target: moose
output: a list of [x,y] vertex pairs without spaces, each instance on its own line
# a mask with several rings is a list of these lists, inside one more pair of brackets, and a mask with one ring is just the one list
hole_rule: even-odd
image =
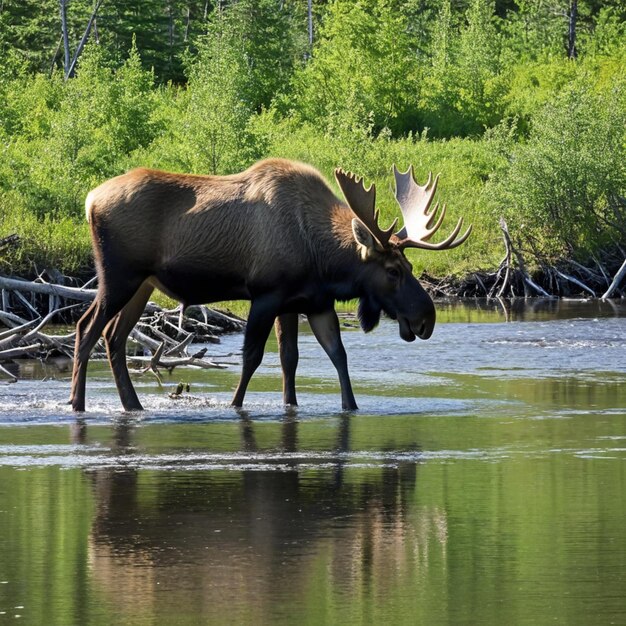
[[283,372],[284,403],[296,404],[295,378],[298,356],[297,342],[298,314],[306,314],[315,336],[338,372],[343,409],[356,410],[334,302],[359,298],[358,315],[362,329],[368,333],[378,324],[382,311],[398,322],[400,338],[408,342],[431,337],[435,322],[434,302],[416,279],[403,250],[411,247],[438,250],[454,248],[469,238],[471,226],[461,235],[462,217],[446,239],[436,244],[428,241],[442,224],[446,207],[431,206],[439,177],[421,186],[415,182],[412,166],[403,174],[394,167],[397,199],[405,225],[394,233],[398,220],[385,230],[379,227],[375,185],[365,186],[363,179],[337,168],[334,174],[347,202],[340,201],[319,172],[307,164],[281,159],[266,159],[237,174],[222,176],[179,174],[140,168],[106,181],[87,195],[86,207],[99,283],[96,298],[77,324],[70,402],[75,411],[85,411],[86,374],[90,352],[102,334],[121,402],[126,411],[143,409],[126,368],[126,341],[155,288],[187,305],[241,299],[252,301],[244,338],[241,376],[231,404],[241,408],[250,379],[261,362],[269,333],[275,323]]

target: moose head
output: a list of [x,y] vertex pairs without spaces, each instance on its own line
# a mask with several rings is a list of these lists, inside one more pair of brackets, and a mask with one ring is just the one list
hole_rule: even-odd
[[352,221],[353,232],[369,275],[370,289],[360,298],[359,317],[363,329],[366,333],[377,325],[381,312],[398,321],[400,336],[406,341],[413,341],[417,337],[428,339],[433,332],[435,321],[435,309],[432,301],[413,274],[411,265],[403,251],[408,248],[419,248],[431,250],[451,249],[463,243],[471,234],[471,226],[459,237],[464,219],[460,217],[449,237],[437,244],[428,242],[442,225],[446,210],[445,204],[440,208],[439,201],[431,208],[439,178],[429,174],[426,184],[422,186],[415,182],[412,165],[406,172],[400,173],[394,164],[394,173],[396,184],[395,198],[402,212],[404,226],[395,233],[398,218],[385,230],[378,225],[379,212],[376,208],[376,188],[374,184],[366,188],[363,179],[339,169],[335,171],[336,179],[350,207],[356,216]]

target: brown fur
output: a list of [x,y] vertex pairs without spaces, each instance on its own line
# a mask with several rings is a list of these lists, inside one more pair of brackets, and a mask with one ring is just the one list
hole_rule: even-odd
[[[397,317],[402,298],[417,298],[419,304],[408,302],[413,319],[404,328],[423,326],[412,334],[429,335],[435,318],[432,303],[410,273],[410,266],[400,251],[392,248],[373,254],[363,254],[369,243],[355,240],[352,225],[355,215],[346,204],[338,200],[320,174],[309,165],[280,159],[260,161],[242,173],[226,176],[206,176],[170,173],[140,168],[109,180],[89,193],[85,210],[90,223],[100,288],[95,304],[78,324],[71,401],[75,409],[84,410],[84,380],[88,354],[103,330],[120,395],[126,409],[141,408],[119,352],[153,286],[186,304],[236,299],[253,300],[244,349],[244,372],[234,403],[240,405],[248,381],[260,359],[271,323],[277,316],[307,313],[332,353],[343,350],[332,312],[335,299],[366,298],[368,303],[368,328],[375,324],[382,309]],[[403,274],[408,291],[405,297],[390,287],[385,269],[396,265]],[[343,404],[355,404],[349,393]]]
[[[202,269],[217,264],[223,267],[235,268],[252,289],[258,276],[266,283],[285,279],[285,273],[295,276],[304,268],[322,270],[336,251],[336,237],[353,242],[349,224],[354,216],[347,206],[338,202],[325,182],[315,170],[306,165],[277,159],[257,163],[243,173],[225,177],[176,174],[144,169],[137,169],[108,181],[91,192],[88,197],[87,212],[97,241],[102,228],[106,230],[115,254],[121,259],[130,259],[147,275],[154,275],[159,268],[170,267],[172,263],[193,266],[201,259]],[[171,295],[185,302],[184,294],[176,284],[163,284],[157,279],[155,283]],[[97,244],[94,249],[100,273],[104,273]]]

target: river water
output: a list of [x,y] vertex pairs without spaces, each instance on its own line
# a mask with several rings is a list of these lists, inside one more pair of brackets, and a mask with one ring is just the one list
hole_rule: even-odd
[[[151,372],[135,378],[146,411],[142,415],[122,413],[106,364],[91,364],[85,416],[78,421],[65,403],[69,389],[67,363],[21,364],[18,384],[0,384],[0,623],[79,625],[226,624],[626,624],[626,306],[593,302],[535,301],[515,304],[442,302],[438,304],[440,322],[430,341],[405,344],[390,320],[366,336],[347,319],[344,335],[359,412],[342,414],[334,369],[303,324],[300,342],[299,409],[287,410],[281,405],[279,364],[272,340],[241,412],[227,406],[238,376],[242,336],[229,336],[208,351],[234,366],[224,371],[178,369],[159,386]],[[190,391],[175,400],[168,397],[179,381],[190,383]]]

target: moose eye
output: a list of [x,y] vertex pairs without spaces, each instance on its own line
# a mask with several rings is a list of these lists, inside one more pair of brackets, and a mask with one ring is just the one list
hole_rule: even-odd
[[387,274],[389,279],[395,282],[399,280],[400,276],[400,273],[398,269],[394,267],[391,267],[387,268]]

